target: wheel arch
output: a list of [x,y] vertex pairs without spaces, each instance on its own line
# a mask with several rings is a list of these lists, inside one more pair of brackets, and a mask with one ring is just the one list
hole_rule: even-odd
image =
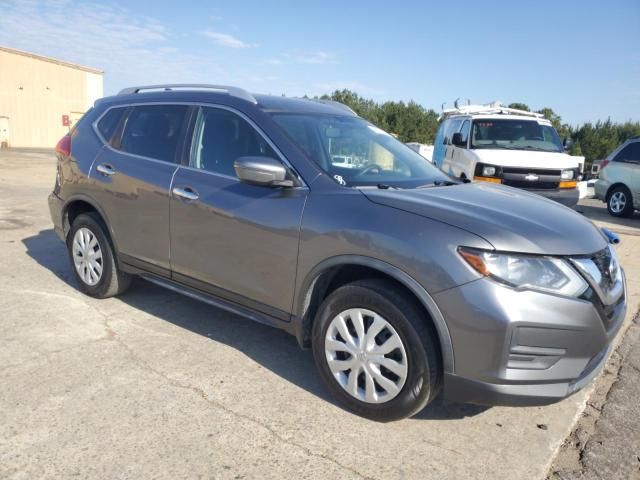
[[62,209],[62,221],[65,238],[65,240],[71,228],[73,221],[79,214],[93,211],[99,215],[107,231],[110,242],[111,241],[114,248],[116,247],[115,239],[106,214],[102,208],[89,196],[81,194],[76,194],[78,195],[71,196],[65,203]]
[[630,194],[632,199],[633,199],[632,193],[630,188],[625,184],[623,182],[617,181],[619,182],[612,183],[608,188],[606,194],[605,199],[608,203],[610,196],[614,189],[618,187],[622,187],[626,189],[629,193]]
[[408,291],[419,303],[429,316],[436,330],[442,354],[443,370],[448,373],[454,373],[454,357],[450,333],[443,316],[437,305],[429,293],[411,276],[397,267],[383,261],[370,257],[358,255],[340,255],[325,260],[313,268],[304,279],[296,295],[293,313],[299,323],[296,333],[300,345],[305,346],[308,342],[315,314],[321,302],[331,290],[332,285],[341,274],[349,279],[350,274],[355,275],[354,279],[371,278],[371,275],[361,276],[367,273],[373,273],[375,277],[391,279]]

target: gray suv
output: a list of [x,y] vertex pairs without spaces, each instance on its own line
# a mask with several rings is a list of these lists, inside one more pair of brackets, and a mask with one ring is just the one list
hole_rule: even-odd
[[358,414],[381,422],[416,414],[442,391],[447,399],[489,405],[539,405],[558,401],[586,385],[603,366],[626,309],[625,279],[608,236],[581,215],[559,204],[522,190],[485,183],[463,183],[451,178],[400,142],[339,103],[251,94],[235,87],[194,85],[134,87],[99,101],[57,146],[58,165],[55,187],[48,200],[55,230],[66,243],[79,288],[91,297],[104,298],[124,293],[134,275],[249,318],[293,333],[302,347],[311,348],[322,380],[343,406]]

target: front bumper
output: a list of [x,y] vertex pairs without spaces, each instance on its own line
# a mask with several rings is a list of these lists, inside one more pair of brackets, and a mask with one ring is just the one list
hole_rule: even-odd
[[607,182],[603,179],[599,179],[594,185],[594,193],[597,199],[604,201],[606,201],[606,195],[609,188],[609,183]]
[[527,191],[537,194],[571,208],[575,207],[578,203],[580,193],[578,188],[568,188],[566,189],[544,190],[533,190],[527,189]]
[[448,323],[454,352],[454,372],[445,372],[444,385],[444,397],[454,401],[487,405],[504,405],[508,406],[543,405],[556,402],[573,394],[589,383],[600,371],[608,359],[612,343],[622,324],[626,311],[626,286],[617,302],[605,312],[589,300],[568,298],[531,291],[517,291],[488,279],[481,279],[437,294],[434,298]]

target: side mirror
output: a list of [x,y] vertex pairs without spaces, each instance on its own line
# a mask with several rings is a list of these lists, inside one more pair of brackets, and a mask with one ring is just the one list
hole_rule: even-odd
[[565,151],[570,151],[573,147],[573,141],[570,137],[566,137],[563,142],[563,146]]
[[452,144],[459,147],[466,147],[467,142],[463,139],[462,135],[459,131],[458,133],[454,133],[452,137]]
[[294,187],[293,181],[286,179],[287,171],[280,161],[267,156],[247,156],[238,158],[234,163],[234,168],[239,179],[243,182],[261,186],[276,187]]

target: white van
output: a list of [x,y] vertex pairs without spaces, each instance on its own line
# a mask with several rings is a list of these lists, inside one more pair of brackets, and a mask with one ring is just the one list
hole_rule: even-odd
[[469,105],[443,111],[441,124],[435,139],[433,163],[450,175],[476,181],[484,181],[527,189],[571,207],[577,204],[579,197],[577,182],[580,171],[577,159],[565,153],[563,145],[554,127],[541,114],[508,108],[495,103],[488,105]]
[[433,145],[429,145],[416,142],[409,142],[404,144],[419,154],[426,159],[431,162],[432,161],[433,153],[434,148]]

